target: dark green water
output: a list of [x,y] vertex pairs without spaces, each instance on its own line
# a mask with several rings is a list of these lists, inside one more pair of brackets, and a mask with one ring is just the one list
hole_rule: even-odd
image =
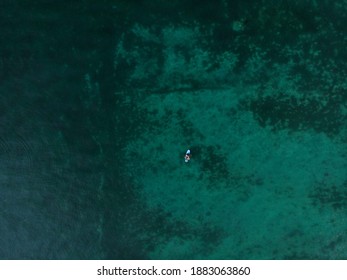
[[[346,117],[347,113],[346,47],[347,39],[347,3],[342,1],[202,1],[17,1],[3,0],[0,8],[0,259],[346,259],[347,237]],[[190,165],[182,164],[182,156],[187,148],[192,148],[193,156]]]

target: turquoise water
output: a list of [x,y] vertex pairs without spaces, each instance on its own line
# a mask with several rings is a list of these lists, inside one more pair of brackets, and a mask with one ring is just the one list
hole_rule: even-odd
[[[5,1],[1,3],[0,89],[0,259],[346,259],[347,239],[347,175],[347,135],[346,26],[347,2],[320,1],[192,1],[79,1],[71,2],[41,1]],[[191,149],[192,157],[189,163],[183,162],[186,149]]]

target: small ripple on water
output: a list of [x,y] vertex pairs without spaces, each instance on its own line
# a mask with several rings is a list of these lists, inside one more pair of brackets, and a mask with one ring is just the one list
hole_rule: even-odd
[[4,137],[1,134],[0,137],[0,153],[2,154],[6,154],[10,153],[11,150],[9,141]]
[[14,168],[30,170],[33,168],[33,152],[34,150],[31,142],[20,135],[16,135],[15,139],[7,139],[0,135],[0,156],[5,160],[4,164],[10,166]]

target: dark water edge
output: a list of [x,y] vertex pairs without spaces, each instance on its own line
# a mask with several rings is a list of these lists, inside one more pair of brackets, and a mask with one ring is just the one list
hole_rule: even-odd
[[[257,98],[243,99],[237,110],[251,112],[261,127],[271,126],[275,132],[287,129],[293,132],[309,129],[345,143],[346,114],[339,107],[347,102],[345,79],[346,8],[323,0],[317,7],[314,1],[260,1],[256,4],[252,1],[155,1],[79,1],[75,2],[53,1],[4,1],[0,4],[1,47],[0,84],[0,193],[0,259],[147,259],[159,243],[178,236],[191,240],[197,237],[205,249],[196,253],[201,258],[219,258],[212,254],[214,247],[221,244],[225,234],[212,224],[205,227],[203,232],[190,228],[184,220],[174,219],[162,208],[149,208],[140,195],[141,189],[128,175],[124,162],[124,150],[130,142],[136,140],[149,126],[147,112],[139,105],[146,94],[164,95],[178,91],[193,93],[207,89],[216,90],[231,86],[241,80],[244,85],[256,87],[259,93]],[[163,29],[177,26],[199,31],[199,46],[210,53],[202,65],[208,64],[208,69],[196,65],[196,73],[187,75],[188,69],[179,69],[167,76],[160,76],[165,69],[165,47],[161,41],[146,39],[148,33],[159,39]],[[347,241],[339,235],[321,250],[277,252],[275,247],[273,255],[263,254],[259,248],[251,248],[230,257],[245,259],[308,259],[345,258],[344,253],[334,254],[334,248],[342,248]],[[276,70],[274,64],[294,63],[288,74],[298,77],[297,88],[302,91],[301,99],[291,99],[287,92],[272,96],[262,95]],[[328,183],[319,187],[312,195],[317,207],[331,207],[338,211],[345,210],[345,184],[334,190]],[[223,159],[212,147],[197,146],[195,150],[201,149],[202,170],[216,174],[211,183],[227,172]],[[245,63],[256,47],[264,51],[262,68],[251,71]],[[231,72],[222,72],[222,63],[215,58],[230,50],[237,58]],[[176,44],[173,50],[189,61],[194,53],[188,45]],[[221,157],[219,166],[210,166],[207,157]],[[143,74],[136,72],[137,65],[152,62]],[[173,254],[171,258],[195,258],[192,253],[177,255]],[[318,89],[323,93],[318,99],[310,94]],[[295,54],[283,52],[286,48],[303,51]],[[195,130],[187,124],[184,128],[193,135]],[[135,25],[141,26],[139,33],[134,35]],[[322,96],[326,97],[324,107],[320,101]],[[313,44],[317,54],[309,52]],[[301,232],[292,232],[297,238]]]
[[[3,244],[0,255],[4,259],[62,259],[143,258],[139,250],[131,250],[125,246],[124,238],[131,238],[130,233],[121,229],[128,215],[136,217],[135,213],[130,214],[134,198],[133,191],[121,174],[121,150],[130,133],[123,130],[129,127],[125,118],[129,109],[121,106],[123,96],[115,95],[116,84],[112,58],[117,31],[107,2],[96,5],[80,2],[76,4],[39,1],[9,1],[3,4],[2,42],[7,42],[2,46],[1,89],[2,134],[1,142],[3,174],[2,187],[3,197],[2,210],[4,214],[1,224]],[[88,73],[97,84],[92,84],[87,90],[85,78]]]

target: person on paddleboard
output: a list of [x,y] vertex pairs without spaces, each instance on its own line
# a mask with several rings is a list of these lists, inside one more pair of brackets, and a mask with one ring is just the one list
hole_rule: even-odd
[[191,155],[191,153],[189,149],[188,149],[185,155],[185,161],[186,163],[189,162]]

